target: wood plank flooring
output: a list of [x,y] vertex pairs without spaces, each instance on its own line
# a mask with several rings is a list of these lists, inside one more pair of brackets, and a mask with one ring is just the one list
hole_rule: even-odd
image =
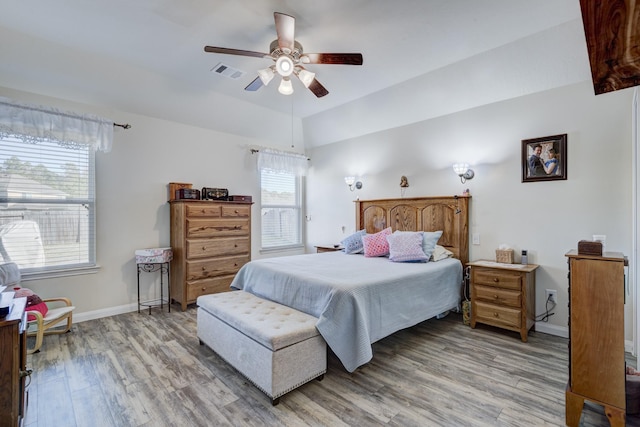
[[[206,346],[200,346],[196,334],[196,309],[192,306],[186,311],[131,313],[75,324],[69,334],[45,337],[41,352],[28,356],[28,364],[33,370],[25,425],[33,427],[136,426],[496,426],[565,426],[564,392],[567,380],[567,339],[531,331],[528,343],[522,343],[518,334],[480,325],[475,330],[463,325],[461,315],[453,313],[443,319],[433,319],[397,333],[374,344],[374,360],[352,373],[346,372],[336,357],[330,351],[328,371],[323,381],[313,381],[282,397],[278,406],[272,406],[269,399]],[[587,403],[581,419],[581,426],[608,426],[602,407]],[[640,426],[639,418],[627,417],[627,426]]]

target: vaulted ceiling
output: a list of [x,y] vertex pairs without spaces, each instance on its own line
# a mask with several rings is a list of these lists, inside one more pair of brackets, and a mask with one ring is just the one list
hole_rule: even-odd
[[[325,0],[321,1],[279,0],[126,0],[0,0],[0,86],[108,108],[156,117],[255,138],[276,139],[282,136],[281,127],[291,127],[292,115],[302,124],[307,145],[320,145],[480,105],[580,81],[590,78],[578,0]],[[269,53],[269,44],[276,38],[273,11],[288,13],[296,18],[296,40],[302,44],[305,52],[361,52],[365,60],[362,66],[316,64],[306,66],[329,91],[329,95],[318,99],[297,80],[291,97],[278,94],[276,82],[253,93],[243,89],[257,76],[257,70],[272,64],[269,59],[205,53],[203,47],[209,45]],[[210,71],[220,63],[243,73],[236,80]]]

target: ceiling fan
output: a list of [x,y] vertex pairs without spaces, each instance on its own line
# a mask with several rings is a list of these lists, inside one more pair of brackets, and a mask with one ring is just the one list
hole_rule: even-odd
[[204,46],[205,52],[264,58],[270,58],[276,63],[267,68],[258,70],[258,76],[244,89],[248,91],[255,91],[266,85],[278,74],[282,78],[278,89],[281,94],[289,95],[293,93],[293,88],[290,76],[295,75],[301,82],[319,98],[329,94],[327,90],[315,77],[315,73],[306,70],[302,64],[329,64],[362,65],[363,58],[361,53],[304,53],[302,45],[294,39],[295,29],[295,17],[275,11],[274,15],[277,38],[270,45],[269,53],[251,51],[210,46]]

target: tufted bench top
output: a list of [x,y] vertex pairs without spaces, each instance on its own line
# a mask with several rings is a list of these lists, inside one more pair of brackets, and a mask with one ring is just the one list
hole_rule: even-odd
[[256,296],[247,292],[239,290],[199,296],[196,305],[273,351],[277,350],[319,335],[315,325],[318,319],[310,315],[291,308]]

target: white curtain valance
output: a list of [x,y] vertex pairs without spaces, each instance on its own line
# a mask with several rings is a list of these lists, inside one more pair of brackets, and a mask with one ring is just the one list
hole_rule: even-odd
[[299,176],[306,176],[308,168],[308,159],[306,156],[299,154],[286,152],[270,149],[255,150],[258,156],[257,162],[258,170],[268,169],[278,172],[284,172],[293,173]]
[[109,152],[112,146],[114,122],[94,115],[73,113],[50,107],[23,104],[4,98],[0,98],[0,138],[13,137],[20,139],[25,142],[36,143],[43,141],[54,141],[63,146],[70,147],[92,146],[96,150]]

